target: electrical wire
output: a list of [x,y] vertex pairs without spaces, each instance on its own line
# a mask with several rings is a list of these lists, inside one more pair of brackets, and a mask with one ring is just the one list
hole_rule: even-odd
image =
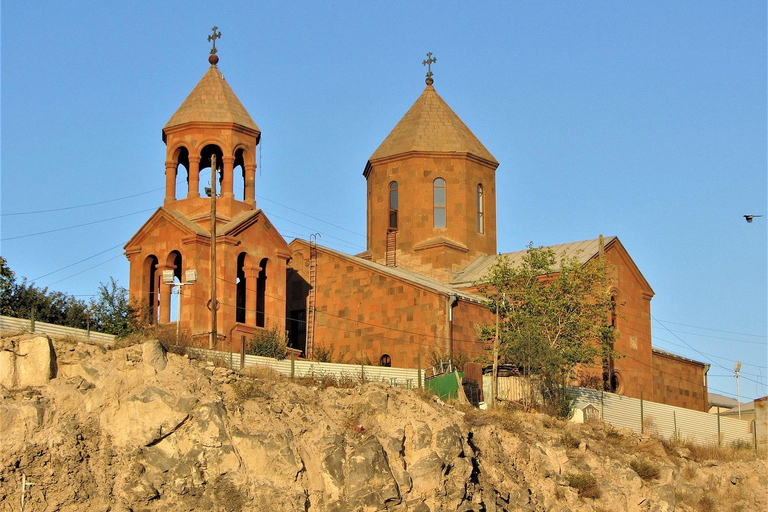
[[152,208],[104,219],[102,219],[77,225],[69,226],[50,230],[4,238],[0,240],[1,241],[7,241],[25,238],[62,231],[106,222],[139,214],[157,210],[157,208]]

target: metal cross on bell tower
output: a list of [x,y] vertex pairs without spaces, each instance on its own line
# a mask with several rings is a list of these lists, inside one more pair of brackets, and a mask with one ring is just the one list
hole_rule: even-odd
[[428,71],[426,75],[426,79],[425,81],[427,85],[431,86],[434,82],[432,78],[433,74],[431,71],[431,64],[436,62],[436,58],[432,58],[432,52],[428,52],[427,55],[428,59],[424,60],[422,64],[428,66]]
[[216,25],[212,29],[212,35],[207,36],[207,40],[212,43],[212,48],[210,52],[209,61],[212,65],[216,65],[219,59],[217,55],[217,50],[215,40],[221,38],[221,32],[217,32],[218,28]]

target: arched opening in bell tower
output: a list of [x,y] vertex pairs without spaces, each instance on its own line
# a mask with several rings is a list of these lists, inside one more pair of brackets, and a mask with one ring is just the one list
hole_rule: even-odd
[[216,188],[217,196],[221,194],[221,185],[223,178],[223,153],[220,147],[214,144],[208,144],[202,150],[200,156],[200,162],[199,166],[200,170],[199,191],[201,197],[210,197],[211,183],[211,156],[216,155],[216,173],[217,179]]
[[241,148],[235,152],[235,157],[233,167],[233,189],[234,199],[240,201],[244,201],[245,197],[245,167],[244,160],[245,150]]
[[[185,147],[181,147],[177,152],[175,160],[176,164],[175,195],[176,200],[183,199],[189,197],[189,152]],[[186,177],[185,180],[181,178]]]

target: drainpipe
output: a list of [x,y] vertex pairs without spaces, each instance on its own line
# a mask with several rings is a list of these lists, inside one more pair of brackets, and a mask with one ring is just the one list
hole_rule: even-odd
[[448,349],[449,357],[453,366],[454,349],[453,342],[453,309],[458,302],[458,298],[456,294],[450,293],[448,296]]

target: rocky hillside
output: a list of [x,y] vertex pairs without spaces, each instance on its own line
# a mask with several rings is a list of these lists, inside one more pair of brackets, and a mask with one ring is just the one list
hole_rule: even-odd
[[379,511],[658,511],[687,510],[747,511],[767,509],[768,464],[751,453],[666,445],[655,439],[595,426],[570,424],[541,415],[460,410],[420,393],[375,383],[361,384],[286,379],[265,372],[242,375],[210,363],[166,353],[156,341],[112,350],[73,341],[56,341],[28,336],[5,337],[0,344],[0,511],[19,511],[35,511]]

